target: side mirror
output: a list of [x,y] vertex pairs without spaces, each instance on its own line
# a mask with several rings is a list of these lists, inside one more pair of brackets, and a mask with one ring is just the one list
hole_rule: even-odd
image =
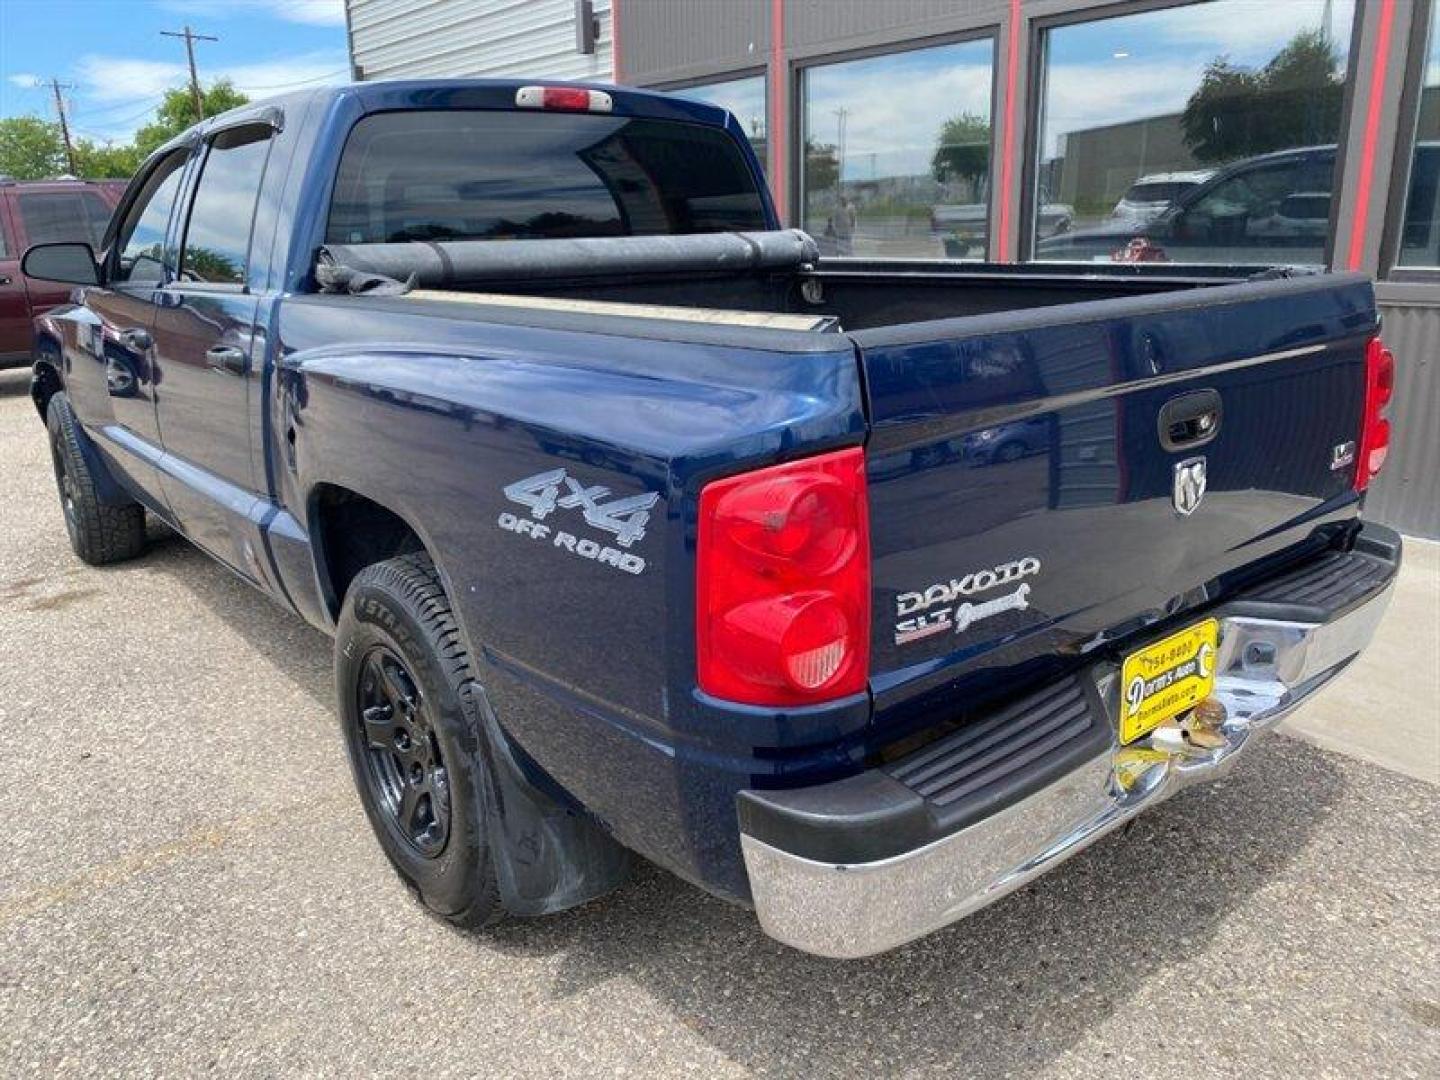
[[21,270],[27,277],[70,284],[91,286],[100,284],[100,276],[94,252],[89,243],[75,242],[35,244],[26,250],[21,260]]

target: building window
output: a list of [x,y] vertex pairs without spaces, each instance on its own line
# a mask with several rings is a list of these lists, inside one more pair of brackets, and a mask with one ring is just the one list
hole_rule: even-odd
[[1053,28],[1043,33],[1043,82],[1030,240],[1034,257],[1041,260],[1134,261],[1236,264],[1324,264],[1326,254],[1355,0],[1214,0]]
[[766,134],[767,100],[765,76],[758,75],[683,88],[673,91],[677,95],[700,101],[726,109],[736,117],[747,135],[763,169],[768,169]]
[[1440,3],[1432,11],[1419,99],[1415,142],[1413,148],[1397,260],[1398,266],[1440,268]]
[[989,38],[809,67],[802,72],[803,164],[801,183],[802,226],[817,239],[824,254],[845,256],[984,259],[986,252],[989,214],[993,40]]

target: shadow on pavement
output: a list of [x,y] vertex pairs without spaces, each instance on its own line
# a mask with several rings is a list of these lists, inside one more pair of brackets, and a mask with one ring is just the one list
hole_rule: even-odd
[[[1301,850],[1344,792],[1336,763],[1304,744],[1276,738],[1261,744],[1223,781],[1182,793],[1041,880],[963,922],[882,957],[849,963],[820,960],[791,950],[765,937],[749,912],[728,905],[640,860],[628,886],[580,909],[543,919],[511,920],[469,940],[472,947],[553,960],[551,994],[564,999],[620,977],[631,980],[727,1058],[752,1071],[825,1075],[883,1071],[902,1061],[910,1071],[940,1069],[958,1075],[1026,1074],[1068,1050],[1104,1019],[1123,1011],[1134,986],[1157,970],[1185,963],[1249,896],[1267,884]],[[212,564],[208,557],[165,530],[139,564],[173,573],[194,595],[245,637],[258,654],[328,709],[332,701],[329,640]],[[1151,1043],[1164,1038],[1156,1016],[1136,1017],[1137,1030]]]
[[[1025,1074],[1077,1042],[1093,1025],[1123,1008],[1133,985],[1157,969],[1184,962],[1248,895],[1265,885],[1305,844],[1344,790],[1337,766],[1318,751],[1287,740],[1262,744],[1220,784],[1189,790],[1139,819],[1128,834],[1112,836],[1027,888],[958,924],[889,954],[865,961],[835,962],[802,955],[764,937],[750,914],[713,899],[664,872],[642,864],[628,889],[564,916],[504,923],[480,940],[526,954],[556,955],[559,966],[554,992],[563,996],[622,975],[638,983],[726,1056],[751,1070],[822,1075],[871,1071],[903,1061],[910,1070],[945,1067],[958,1075]],[[1164,1037],[1157,1017],[1136,1018],[1151,1043]]]
[[23,368],[9,369],[0,369],[0,399],[25,396],[29,395],[30,383],[30,372],[28,366]]
[[259,657],[328,711],[334,708],[331,639],[233,574],[153,517],[149,518],[149,545],[141,559],[115,567],[115,571],[123,573],[126,567],[145,567],[169,574],[251,645]]

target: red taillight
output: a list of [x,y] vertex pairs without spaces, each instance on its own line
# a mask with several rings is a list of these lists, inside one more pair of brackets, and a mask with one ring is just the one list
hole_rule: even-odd
[[603,91],[576,87],[552,86],[526,86],[517,89],[515,101],[517,107],[558,111],[573,111],[610,113],[614,107],[611,95]]
[[856,447],[712,482],[701,493],[697,556],[697,666],[699,688],[715,697],[754,705],[793,706],[820,703],[863,691],[868,677],[870,605],[868,514],[863,451]]
[[1355,491],[1364,491],[1385,465],[1390,441],[1390,424],[1383,412],[1393,396],[1394,380],[1394,356],[1377,336],[1369,341],[1366,351],[1366,383],[1364,409],[1354,481]]

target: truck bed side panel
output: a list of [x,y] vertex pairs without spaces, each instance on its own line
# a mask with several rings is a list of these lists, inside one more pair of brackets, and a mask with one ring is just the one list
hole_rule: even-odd
[[[438,562],[502,725],[546,772],[597,816],[613,823],[622,841],[686,876],[743,896],[734,811],[734,793],[779,766],[756,757],[755,748],[786,741],[785,718],[769,714],[722,724],[693,696],[693,489],[707,476],[862,437],[863,421],[854,350],[836,335],[818,352],[805,334],[758,339],[797,341],[794,353],[609,334],[558,330],[480,320],[466,305],[399,305],[353,297],[285,302],[280,313],[284,346],[274,424],[281,462],[294,429],[293,465],[280,469],[285,505],[306,508],[319,484],[338,485],[380,502],[411,524]],[[597,522],[616,500],[638,500],[649,518],[628,538]]]

